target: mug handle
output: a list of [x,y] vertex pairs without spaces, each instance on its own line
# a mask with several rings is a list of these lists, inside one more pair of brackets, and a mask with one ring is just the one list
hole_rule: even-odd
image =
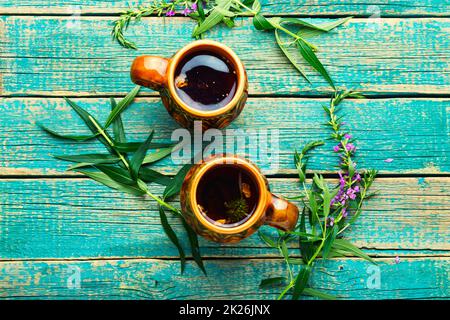
[[299,215],[299,211],[297,207],[292,203],[269,192],[269,205],[266,211],[266,217],[265,224],[266,224],[284,231],[289,231],[294,229],[297,223]]
[[157,91],[161,91],[167,84],[167,68],[169,64],[170,60],[162,57],[146,55],[136,57],[132,64],[130,73],[131,79],[135,84],[141,85],[152,89]]

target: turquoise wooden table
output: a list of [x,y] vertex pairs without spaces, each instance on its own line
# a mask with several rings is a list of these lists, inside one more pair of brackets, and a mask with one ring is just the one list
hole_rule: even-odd
[[[186,272],[181,276],[177,251],[164,234],[154,202],[113,191],[81,176],[66,172],[67,164],[52,157],[56,153],[78,153],[80,146],[52,138],[36,127],[35,120],[69,133],[69,123],[79,132],[86,129],[62,99],[70,96],[104,121],[109,111],[108,97],[121,97],[133,87],[128,74],[132,59],[139,54],[157,54],[169,56],[191,40],[192,20],[182,17],[165,18],[147,17],[126,33],[139,45],[140,51],[126,50],[110,39],[111,24],[122,9],[141,1],[71,0],[0,0],[0,297],[8,299],[36,298],[42,299],[272,299],[277,297],[279,289],[259,290],[260,279],[283,274],[285,266],[276,251],[266,247],[256,235],[234,245],[220,245],[199,239],[208,274],[206,278],[189,259]],[[339,87],[362,91],[369,99],[345,101],[342,106],[350,130],[358,139],[358,167],[378,169],[380,173],[374,187],[380,194],[369,201],[359,222],[345,235],[378,262],[378,270],[361,259],[351,257],[328,260],[318,264],[311,280],[313,287],[343,298],[360,299],[450,299],[449,265],[450,261],[450,8],[448,0],[356,0],[352,3],[335,0],[279,1],[263,0],[263,13],[303,16],[317,22],[348,15],[355,17],[345,25],[314,40],[321,49],[319,56]],[[240,18],[233,30],[223,27],[214,28],[206,37],[224,42],[237,52],[247,68],[250,84],[248,105],[230,128],[278,128],[280,135],[280,171],[271,173],[268,163],[259,163],[276,193],[294,197],[299,192],[291,152],[309,141],[328,137],[327,129],[321,125],[325,120],[321,105],[332,95],[329,86],[310,69],[312,85],[307,84],[283,57],[270,34],[256,31],[248,18]],[[155,128],[158,138],[168,137],[177,126],[163,108],[155,92],[142,90],[136,102],[123,116],[132,139],[143,139],[150,128]],[[333,178],[335,159],[330,155],[331,143],[313,153],[311,169]],[[157,164],[159,171],[173,174],[177,170],[167,160]],[[102,147],[95,143],[84,143],[82,152],[98,152]],[[79,285],[70,285],[70,277],[76,271],[81,276]],[[170,220],[175,228],[181,232],[179,222]]]

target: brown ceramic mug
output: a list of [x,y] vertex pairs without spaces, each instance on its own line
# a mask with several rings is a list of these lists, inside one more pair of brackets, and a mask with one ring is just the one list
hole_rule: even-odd
[[[180,199],[183,215],[190,226],[200,235],[206,238],[217,242],[228,243],[237,242],[254,233],[263,223],[285,231],[292,230],[295,228],[299,214],[298,208],[293,204],[271,193],[266,179],[255,165],[245,159],[233,155],[229,156],[225,155],[220,156],[214,156],[200,163],[193,166],[188,173],[183,183],[180,195]],[[199,186],[207,173],[214,169],[223,168],[223,166],[235,166],[244,171],[252,179],[257,190],[256,195],[256,204],[254,209],[250,215],[242,222],[228,225],[220,223],[211,219],[204,211],[198,200],[201,195],[202,190]]]
[[[159,91],[164,105],[171,116],[182,126],[188,128],[193,127],[194,121],[202,121],[204,129],[211,128],[223,128],[230,124],[241,112],[245,104],[248,93],[247,91],[248,83],[246,72],[242,63],[235,53],[228,47],[218,42],[209,40],[199,40],[191,43],[181,49],[171,58],[165,58],[146,55],[137,57],[134,61],[131,67],[131,78],[134,83]],[[175,86],[175,74],[177,67],[187,55],[195,54],[197,52],[209,52],[224,58],[229,61],[236,73],[236,88],[232,99],[225,105],[213,110],[201,110],[192,106],[183,101],[177,93]]]

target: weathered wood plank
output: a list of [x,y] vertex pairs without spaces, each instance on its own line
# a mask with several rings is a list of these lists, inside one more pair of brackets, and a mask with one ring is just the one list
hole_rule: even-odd
[[[242,260],[238,259],[206,261],[206,268],[210,276],[206,277],[190,262],[184,275],[180,275],[178,262],[169,261],[134,259],[129,260],[59,261],[8,261],[0,262],[0,298],[7,299],[172,299],[180,300],[189,299],[275,299],[281,290],[276,288],[263,290],[258,288],[261,280],[270,277],[283,275],[285,271],[282,260]],[[350,259],[329,260],[316,266],[310,281],[312,287],[345,299],[450,299],[449,267],[450,263],[449,258],[436,258],[402,258],[399,264],[395,264],[394,259],[377,259],[377,267],[365,261]],[[70,277],[79,272],[80,278],[79,287]]]
[[[175,18],[171,19],[147,18],[128,31],[130,39],[136,40],[141,49],[137,52],[124,49],[112,41],[110,36],[112,17],[83,17],[77,20],[72,17],[47,17],[9,16],[0,18],[4,31],[0,38],[3,48],[0,53],[2,79],[0,83],[0,95],[98,95],[123,94],[132,87],[128,72],[132,59],[139,54],[158,54],[168,56],[190,41],[193,24],[188,18]],[[374,94],[448,94],[450,86],[448,32],[450,24],[450,19],[433,18],[404,19],[355,19],[337,30],[314,39],[315,43],[321,48],[319,55],[335,81],[337,85]],[[242,59],[248,70],[251,94],[264,95],[306,95],[329,94],[330,88],[318,74],[305,65],[314,85],[307,84],[281,53],[275,42],[272,34],[255,30],[248,18],[237,21],[237,27],[231,30],[225,27],[216,28],[206,37],[221,41],[235,50]]]
[[[329,15],[376,16],[396,16],[403,15],[426,16],[430,15],[435,16],[446,16],[450,15],[450,10],[449,5],[446,1],[436,0],[414,0],[410,1],[402,0],[356,0],[349,3],[338,0],[309,0],[300,2],[293,0],[283,1],[283,2],[272,0],[261,0],[263,7],[263,12],[271,14],[320,16]],[[39,0],[0,0],[0,14],[21,14],[25,13],[30,14],[54,14],[99,13],[106,14],[117,13],[122,10],[142,4],[146,4],[146,1],[138,0],[122,0],[118,1],[100,0],[90,0],[86,1],[74,0],[45,1]]]
[[[374,168],[386,173],[420,173],[445,174],[450,172],[450,134],[448,124],[450,99],[368,99],[364,100],[348,100],[342,103],[342,113],[345,117],[349,131],[357,137],[358,154],[357,161],[359,168]],[[104,147],[94,142],[76,144],[51,137],[36,126],[35,121],[40,121],[50,127],[65,133],[88,133],[87,128],[62,98],[0,98],[1,118],[0,129],[0,175],[52,175],[70,174],[65,172],[69,163],[52,158],[52,154],[69,154],[105,152]],[[260,157],[262,150],[256,151],[247,136],[245,149],[236,150],[237,154],[249,154],[266,174],[280,173],[285,174],[296,174],[293,162],[293,151],[300,148],[309,141],[328,138],[330,128],[320,125],[327,120],[321,106],[328,103],[328,99],[251,98],[242,114],[229,128],[246,130],[253,138],[260,132],[259,139],[266,137],[271,141],[276,132],[272,131],[267,134],[260,130],[278,130],[278,144],[269,145],[270,158]],[[123,115],[130,140],[143,140],[152,127],[156,132],[155,138],[170,141],[172,132],[179,127],[169,116],[158,98],[139,98]],[[311,169],[329,172],[336,172],[337,157],[332,152],[332,142],[327,140],[326,145],[314,151],[310,164]],[[105,120],[110,110],[108,98],[74,99],[101,120]],[[177,170],[170,158],[157,164],[158,169],[172,174]],[[279,148],[278,167],[274,154]],[[389,158],[394,160],[389,163],[383,161]]]
[[[0,240],[0,259],[78,258],[93,257],[178,257],[178,253],[162,230],[154,201],[115,192],[88,179],[58,179],[28,180],[0,179]],[[374,256],[390,254],[407,255],[435,250],[449,253],[450,235],[448,231],[450,227],[450,178],[400,178],[390,179],[380,178],[373,187],[379,191],[379,196],[369,200],[359,221],[346,235],[358,246],[369,249]],[[213,257],[231,256],[235,257],[278,256],[278,251],[266,248],[258,236],[255,235],[237,244],[221,245],[200,239],[201,250],[204,256]],[[298,195],[299,189],[296,179],[269,179],[274,193],[290,197]],[[188,243],[179,220],[174,217],[171,222],[184,244]],[[155,194],[162,194],[162,187],[151,186]],[[264,232],[275,231],[267,227]],[[178,200],[174,200],[174,205],[178,206]]]

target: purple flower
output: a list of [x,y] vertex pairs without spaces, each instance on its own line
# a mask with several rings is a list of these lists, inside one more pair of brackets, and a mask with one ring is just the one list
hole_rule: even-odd
[[335,152],[339,152],[340,148],[340,145],[337,145],[333,147],[333,151]]
[[395,259],[395,263],[398,264],[400,263],[400,259],[399,256],[396,256]]
[[355,186],[353,189],[355,193],[359,193],[360,191],[360,187],[359,186]]
[[353,176],[352,180],[354,181],[358,181],[357,182],[361,181],[361,175],[358,173],[357,173]]
[[341,172],[337,173],[339,174],[339,181],[341,189],[343,189],[343,188],[345,185],[345,180]]
[[352,200],[356,199],[356,193],[359,192],[359,186],[357,191],[354,189],[350,188],[348,189],[346,195],[347,193],[348,198],[350,198]]
[[185,8],[182,12],[185,16],[190,15],[188,14],[192,13],[192,10],[188,8]]
[[198,7],[197,4],[198,3],[194,3],[191,5],[191,9],[194,11],[196,11]]
[[345,139],[350,139],[353,137],[351,135],[346,133],[344,136]]
[[167,11],[165,15],[169,17],[170,16],[174,16],[175,15],[175,11],[174,10],[170,10],[168,11]]
[[342,210],[342,217],[346,218],[348,216],[348,212],[346,208],[344,207]]
[[357,149],[356,148],[352,143],[348,143],[347,145],[346,143],[346,150],[352,152],[353,152]]
[[334,224],[334,217],[330,217],[328,218],[328,222],[327,226],[332,227]]

